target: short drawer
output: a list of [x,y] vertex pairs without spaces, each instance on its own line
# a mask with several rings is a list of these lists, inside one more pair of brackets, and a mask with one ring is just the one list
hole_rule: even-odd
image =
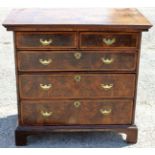
[[30,52],[27,51],[23,52],[18,52],[18,70],[21,71],[135,71],[136,67],[137,52],[128,52],[130,53],[122,52],[102,52],[96,51],[92,52],[72,51],[60,51],[46,52],[48,51],[40,52]]
[[53,100],[51,101],[22,101],[21,104],[21,118],[23,125],[53,125],[58,124],[56,125],[87,124],[131,124],[132,116],[133,101],[131,100]]
[[123,33],[101,32],[84,32],[80,34],[80,47],[84,49],[99,49],[120,48],[136,48],[138,45],[138,34],[136,33]]
[[20,49],[34,49],[41,50],[47,49],[45,50],[51,49],[55,49],[72,48],[76,48],[77,44],[77,42],[76,33],[72,32],[38,32],[17,32],[16,35],[16,47]]
[[20,75],[19,77],[20,97],[24,99],[36,99],[65,98],[122,98],[132,98],[134,95],[135,75],[133,74],[73,74],[67,73],[65,74],[53,74],[41,75],[43,74],[37,75]]

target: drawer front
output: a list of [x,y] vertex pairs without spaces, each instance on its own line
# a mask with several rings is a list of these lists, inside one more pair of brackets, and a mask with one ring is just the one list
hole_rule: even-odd
[[112,32],[107,33],[103,33],[95,32],[97,33],[91,32],[83,32],[85,33],[81,33],[80,38],[80,46],[81,48],[96,49],[113,48],[136,48],[138,45],[138,34],[134,33],[110,33]]
[[45,50],[44,49],[66,48],[76,48],[77,44],[76,33],[72,32],[48,32],[44,33],[38,32],[39,33],[35,32],[17,32],[16,35],[16,44],[17,48],[24,49],[37,49],[37,50],[41,49]]
[[81,124],[129,124],[131,123],[132,115],[132,108],[133,104],[132,100],[77,100],[53,100],[51,101],[22,101],[21,104],[21,119],[23,124],[26,125],[52,125],[56,124],[60,125]]
[[24,99],[36,99],[65,98],[122,98],[132,98],[134,95],[135,75],[131,74],[77,74],[49,74],[47,75],[20,75],[19,77],[20,97]]
[[49,52],[45,51],[47,52],[18,52],[18,70],[21,71],[92,71],[134,71],[136,67],[136,60],[137,54],[136,52],[124,53],[126,52],[119,53],[113,52],[115,53],[109,52],[95,52],[65,51]]

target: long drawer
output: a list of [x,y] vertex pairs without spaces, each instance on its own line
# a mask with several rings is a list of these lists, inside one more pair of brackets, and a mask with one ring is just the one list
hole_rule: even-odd
[[51,101],[22,101],[21,104],[21,116],[22,124],[27,125],[55,125],[53,124],[61,125],[82,124],[129,124],[131,123],[132,115],[133,101],[131,100],[53,100]]
[[46,51],[42,52],[38,52],[30,51],[32,52],[25,51],[23,52],[19,51],[18,54],[18,70],[21,71],[135,71],[136,67],[137,52],[118,52],[106,51],[108,52],[94,51],[90,52],[86,51],[85,52],[79,51],[52,51],[50,52]]
[[19,78],[20,97],[24,99],[40,99],[61,98],[132,98],[134,97],[135,75],[133,74],[80,74],[71,73],[69,74],[50,74],[44,75],[40,74],[32,75],[20,75]]

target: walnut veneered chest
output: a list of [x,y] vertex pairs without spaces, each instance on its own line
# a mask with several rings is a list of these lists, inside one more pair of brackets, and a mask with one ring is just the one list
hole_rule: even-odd
[[13,10],[3,24],[7,29],[14,32],[14,37],[15,57],[18,104],[18,126],[15,133],[16,137],[16,145],[25,145],[27,136],[34,134],[45,132],[59,132],[64,131],[69,132],[73,131],[77,132],[88,131],[113,131],[127,133],[127,142],[134,143],[137,141],[137,128],[134,122],[139,61],[140,55],[141,35],[142,31],[146,31],[152,26],[144,16],[135,9],[124,9],[34,9],[21,9]]

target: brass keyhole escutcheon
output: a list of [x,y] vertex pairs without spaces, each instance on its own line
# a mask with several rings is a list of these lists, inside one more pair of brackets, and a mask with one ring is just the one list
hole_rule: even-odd
[[77,108],[81,105],[80,101],[75,101],[74,104],[75,108]]
[[79,60],[82,56],[82,53],[78,52],[75,52],[74,55],[75,59]]
[[76,75],[75,74],[74,79],[76,82],[80,82],[81,78],[81,76],[80,75]]

